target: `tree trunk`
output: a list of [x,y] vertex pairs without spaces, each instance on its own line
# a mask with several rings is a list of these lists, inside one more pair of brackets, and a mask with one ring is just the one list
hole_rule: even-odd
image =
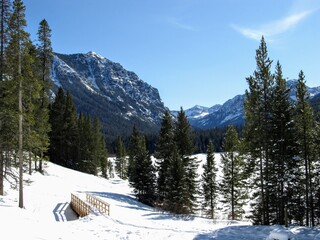
[[235,220],[235,205],[234,207],[235,203],[234,188],[235,183],[234,182],[234,157],[232,152],[231,163],[231,208],[232,216],[232,220]]
[[[23,200],[23,124],[23,119],[22,92],[22,82],[21,75],[19,75],[19,119],[19,148],[18,152],[19,156],[19,207],[22,208],[24,207]],[[20,64],[20,72],[21,70],[21,62]]]
[[29,149],[29,175],[32,175],[32,161],[31,152]]
[[3,153],[1,148],[0,150],[0,195],[2,195],[3,197],[4,193],[4,166]]
[[42,173],[43,173],[43,169],[42,165],[43,159],[42,161],[43,157],[43,153],[41,150],[40,152],[39,167],[39,172]]

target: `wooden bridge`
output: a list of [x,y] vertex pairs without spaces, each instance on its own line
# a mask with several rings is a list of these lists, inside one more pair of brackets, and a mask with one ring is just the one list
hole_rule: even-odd
[[86,194],[86,200],[83,200],[77,196],[71,193],[71,202],[70,204],[72,209],[81,217],[83,217],[89,215],[89,213],[97,211],[108,215],[110,216],[110,205],[106,202],[90,194]]

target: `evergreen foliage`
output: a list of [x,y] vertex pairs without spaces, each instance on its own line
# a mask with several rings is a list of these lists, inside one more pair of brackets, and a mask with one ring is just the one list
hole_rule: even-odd
[[194,150],[192,131],[191,127],[185,114],[182,108],[181,108],[178,114],[176,123],[175,124],[175,134],[174,138],[177,146],[180,157],[183,161],[184,173],[184,194],[183,199],[185,207],[185,213],[194,213],[196,205],[196,196],[198,192],[197,172],[198,164],[195,158],[191,156]]
[[101,130],[101,125],[98,119],[96,118],[92,121],[89,116],[85,116],[81,114],[78,116],[70,93],[68,91],[65,96],[63,89],[59,88],[58,92],[55,99],[51,106],[50,113],[50,122],[53,130],[50,133],[50,142],[49,155],[51,160],[57,164],[91,174],[98,175],[99,171],[100,170],[103,177],[108,177],[107,172],[110,165],[107,159],[108,154],[106,149],[105,140]]
[[287,208],[289,212],[293,211],[292,206],[288,201],[287,194],[297,186],[298,168],[297,161],[293,161],[296,154],[296,147],[294,133],[293,108],[292,102],[289,98],[290,90],[286,85],[286,81],[282,74],[282,68],[279,62],[277,62],[275,73],[275,85],[273,90],[272,115],[272,141],[273,145],[272,160],[269,167],[272,171],[270,181],[273,187],[273,191],[271,193],[270,191],[271,199],[277,199],[271,202],[273,211],[271,218],[271,223],[285,225],[285,209]]
[[128,165],[126,156],[126,152],[124,144],[121,137],[118,137],[117,143],[116,158],[115,163],[116,161],[115,169],[118,175],[121,179],[127,179],[127,171]]
[[299,189],[305,192],[305,195],[303,199],[304,203],[306,224],[308,227],[309,225],[313,226],[315,225],[314,206],[314,195],[315,191],[313,183],[314,182],[313,153],[313,148],[312,150],[315,124],[312,109],[309,103],[309,95],[306,88],[305,82],[305,78],[304,73],[300,70],[297,86],[297,90],[296,94],[297,100],[295,110],[295,120],[296,134],[300,137],[297,139],[298,151],[298,155],[300,159],[300,164],[304,170],[304,174],[301,180],[300,184],[303,183],[304,189]]
[[170,170],[172,162],[174,149],[175,145],[174,138],[174,127],[172,117],[169,111],[166,111],[163,116],[161,124],[161,128],[159,133],[158,142],[157,141],[155,156],[157,160],[158,171],[157,186],[158,200],[161,204],[166,198],[168,196],[169,186],[171,183],[168,178],[170,175]]
[[155,169],[152,162],[151,157],[148,152],[146,148],[146,141],[144,136],[140,134],[134,126],[132,136],[132,143],[134,142],[136,144],[134,148],[130,150],[130,157],[129,155],[130,163],[130,171],[129,180],[130,184],[134,189],[134,191],[139,201],[149,205],[153,205],[155,198]]
[[266,225],[270,224],[270,213],[269,211],[270,197],[269,193],[271,185],[269,183],[270,178],[269,167],[271,159],[272,145],[272,117],[272,103],[274,79],[273,75],[271,73],[271,66],[272,62],[269,58],[266,43],[263,37],[262,38],[259,47],[256,52],[256,59],[257,67],[253,75],[247,78],[247,81],[249,85],[249,91],[246,92],[245,109],[245,116],[246,120],[245,125],[246,130],[245,131],[249,149],[252,159],[258,159],[256,165],[259,170],[259,179],[256,180],[255,184],[260,189],[259,194],[255,196],[257,204],[254,206],[253,213],[256,223],[260,223]]
[[246,181],[248,177],[246,173],[245,162],[240,152],[240,141],[238,138],[238,134],[233,126],[229,126],[228,130],[225,137],[223,144],[223,153],[221,154],[222,174],[222,178],[220,186],[220,190],[223,197],[222,201],[227,208],[229,218],[232,220],[241,219],[244,212],[243,207],[248,197],[247,190],[247,183]]
[[217,169],[215,161],[214,151],[214,147],[211,141],[210,141],[207,148],[207,155],[206,162],[203,166],[204,171],[202,175],[202,193],[204,197],[204,200],[202,208],[204,211],[206,216],[211,217],[209,218],[214,219],[214,213],[216,208],[218,189],[218,184],[216,178],[217,173]]
[[6,51],[8,70],[8,74],[12,83],[11,87],[15,94],[17,104],[14,107],[16,114],[18,117],[17,121],[18,131],[18,149],[17,147],[19,163],[19,207],[23,209],[23,152],[24,148],[23,135],[25,135],[28,128],[26,125],[32,126],[32,117],[33,109],[32,102],[30,98],[32,95],[28,93],[29,87],[33,87],[34,81],[31,69],[32,59],[29,54],[29,49],[31,45],[29,34],[25,30],[26,25],[25,14],[25,6],[21,0],[13,0],[13,11],[9,21],[9,42]]
[[49,145],[49,141],[48,134],[50,130],[49,117],[49,102],[50,80],[50,73],[53,55],[52,51],[51,42],[51,30],[47,21],[44,19],[39,23],[38,36],[38,40],[36,62],[35,67],[37,71],[41,90],[40,91],[37,105],[35,111],[36,112],[35,117],[35,130],[37,133],[37,137],[39,145],[36,149],[38,153],[40,161],[39,166],[39,171],[42,172],[42,159],[44,154],[48,149]]
[[4,167],[6,161],[4,151],[8,152],[12,147],[6,146],[10,137],[6,137],[8,133],[8,126],[10,122],[10,118],[8,112],[9,109],[5,99],[8,92],[7,85],[5,80],[6,72],[6,61],[5,50],[7,46],[8,42],[8,24],[11,13],[11,2],[8,0],[1,0],[0,3],[0,195],[4,195],[4,183],[3,185],[4,177]]

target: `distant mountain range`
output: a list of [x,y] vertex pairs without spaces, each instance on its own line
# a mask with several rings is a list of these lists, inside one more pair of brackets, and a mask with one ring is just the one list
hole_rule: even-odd
[[[187,116],[191,125],[196,128],[205,129],[225,127],[232,124],[235,125],[244,125],[244,104],[245,94],[241,95],[238,95],[221,105],[215,105],[211,107],[206,107],[197,105],[189,109],[185,110]],[[291,88],[290,97],[292,100],[296,100],[296,88],[297,80],[287,80],[287,86]],[[312,99],[317,96],[320,92],[320,87],[307,87],[307,89],[310,94],[310,98]],[[177,111],[172,111],[173,115],[177,115]]]
[[[104,132],[108,138],[114,139],[118,136],[128,136],[131,132],[134,124],[142,132],[152,134],[157,132],[160,128],[161,119],[166,108],[161,99],[158,90],[140,79],[136,74],[123,68],[119,63],[115,63],[93,52],[83,54],[70,54],[72,55],[54,53],[51,75],[53,85],[52,89],[55,93],[59,87],[70,91],[75,102],[78,112],[82,112],[94,116],[98,116],[102,123]],[[236,125],[244,125],[244,104],[245,94],[238,95],[222,104],[214,105],[211,107],[206,107],[197,105],[185,111],[191,126],[197,129],[205,129],[225,127],[231,124]],[[291,80],[286,83],[291,87],[290,97],[295,101],[296,80]],[[320,93],[320,87],[307,88],[312,98]],[[177,115],[177,111],[171,111],[173,115]]]

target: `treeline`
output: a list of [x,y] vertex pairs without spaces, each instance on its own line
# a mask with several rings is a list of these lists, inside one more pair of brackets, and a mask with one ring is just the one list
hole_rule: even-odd
[[[223,161],[221,166],[223,175],[222,180],[218,183],[217,176],[218,167],[215,161],[215,147],[211,140],[209,140],[206,148],[207,155],[205,163],[200,167],[197,158],[192,156],[194,152],[194,134],[183,109],[181,109],[176,119],[167,111],[164,115],[162,121],[155,152],[152,157],[146,146],[146,137],[137,131],[137,127],[134,127],[131,135],[129,148],[127,155],[121,138],[118,139],[116,160],[116,164],[115,168],[119,177],[124,179],[128,179],[130,184],[133,188],[138,200],[142,202],[173,213],[187,215],[195,213],[200,210],[204,215],[211,218],[215,218],[215,213],[221,210],[216,208],[219,200],[225,208],[221,209],[230,215],[230,219],[241,219],[244,213],[243,207],[249,197],[248,192],[248,181],[251,168],[248,166],[243,154],[243,141],[239,140],[237,130],[232,126],[229,127],[223,137],[222,146],[223,152],[222,157]],[[199,168],[202,168],[203,175],[199,176]]]
[[243,206],[249,199],[252,204],[250,219],[256,224],[283,224],[294,223],[307,226],[314,226],[320,223],[320,178],[317,173],[320,169],[320,125],[318,119],[311,106],[303,72],[299,73],[296,89],[296,101],[291,100],[281,65],[277,61],[274,74],[271,69],[272,65],[264,38],[262,38],[260,45],[256,52],[256,69],[253,74],[247,78],[249,88],[246,92],[245,107],[245,125],[239,139],[238,131],[233,127],[229,127],[223,136],[221,144],[221,159],[222,179],[218,182],[216,178],[217,166],[214,159],[214,146],[209,136],[200,143],[201,149],[206,143],[207,160],[203,167],[203,176],[197,176],[198,163],[196,159],[192,157],[195,147],[192,131],[187,119],[182,109],[174,121],[167,111],[162,120],[161,128],[156,145],[154,155],[157,160],[152,159],[146,148],[145,139],[134,130],[131,137],[127,173],[130,183],[135,190],[139,200],[166,210],[176,213],[190,214],[200,209],[209,217],[214,218],[214,214],[217,210],[217,201],[221,202],[231,219],[238,219],[243,217]]
[[50,108],[50,116],[49,120],[52,129],[49,134],[50,140],[50,146],[49,151],[50,161],[63,166],[80,171],[96,175],[101,172],[102,177],[108,177],[107,173],[110,167],[107,157],[108,157],[104,136],[101,131],[101,125],[98,118],[91,119],[90,117],[82,114],[77,114],[76,108],[73,102],[70,92],[64,93],[63,89],[59,88],[58,92]]

